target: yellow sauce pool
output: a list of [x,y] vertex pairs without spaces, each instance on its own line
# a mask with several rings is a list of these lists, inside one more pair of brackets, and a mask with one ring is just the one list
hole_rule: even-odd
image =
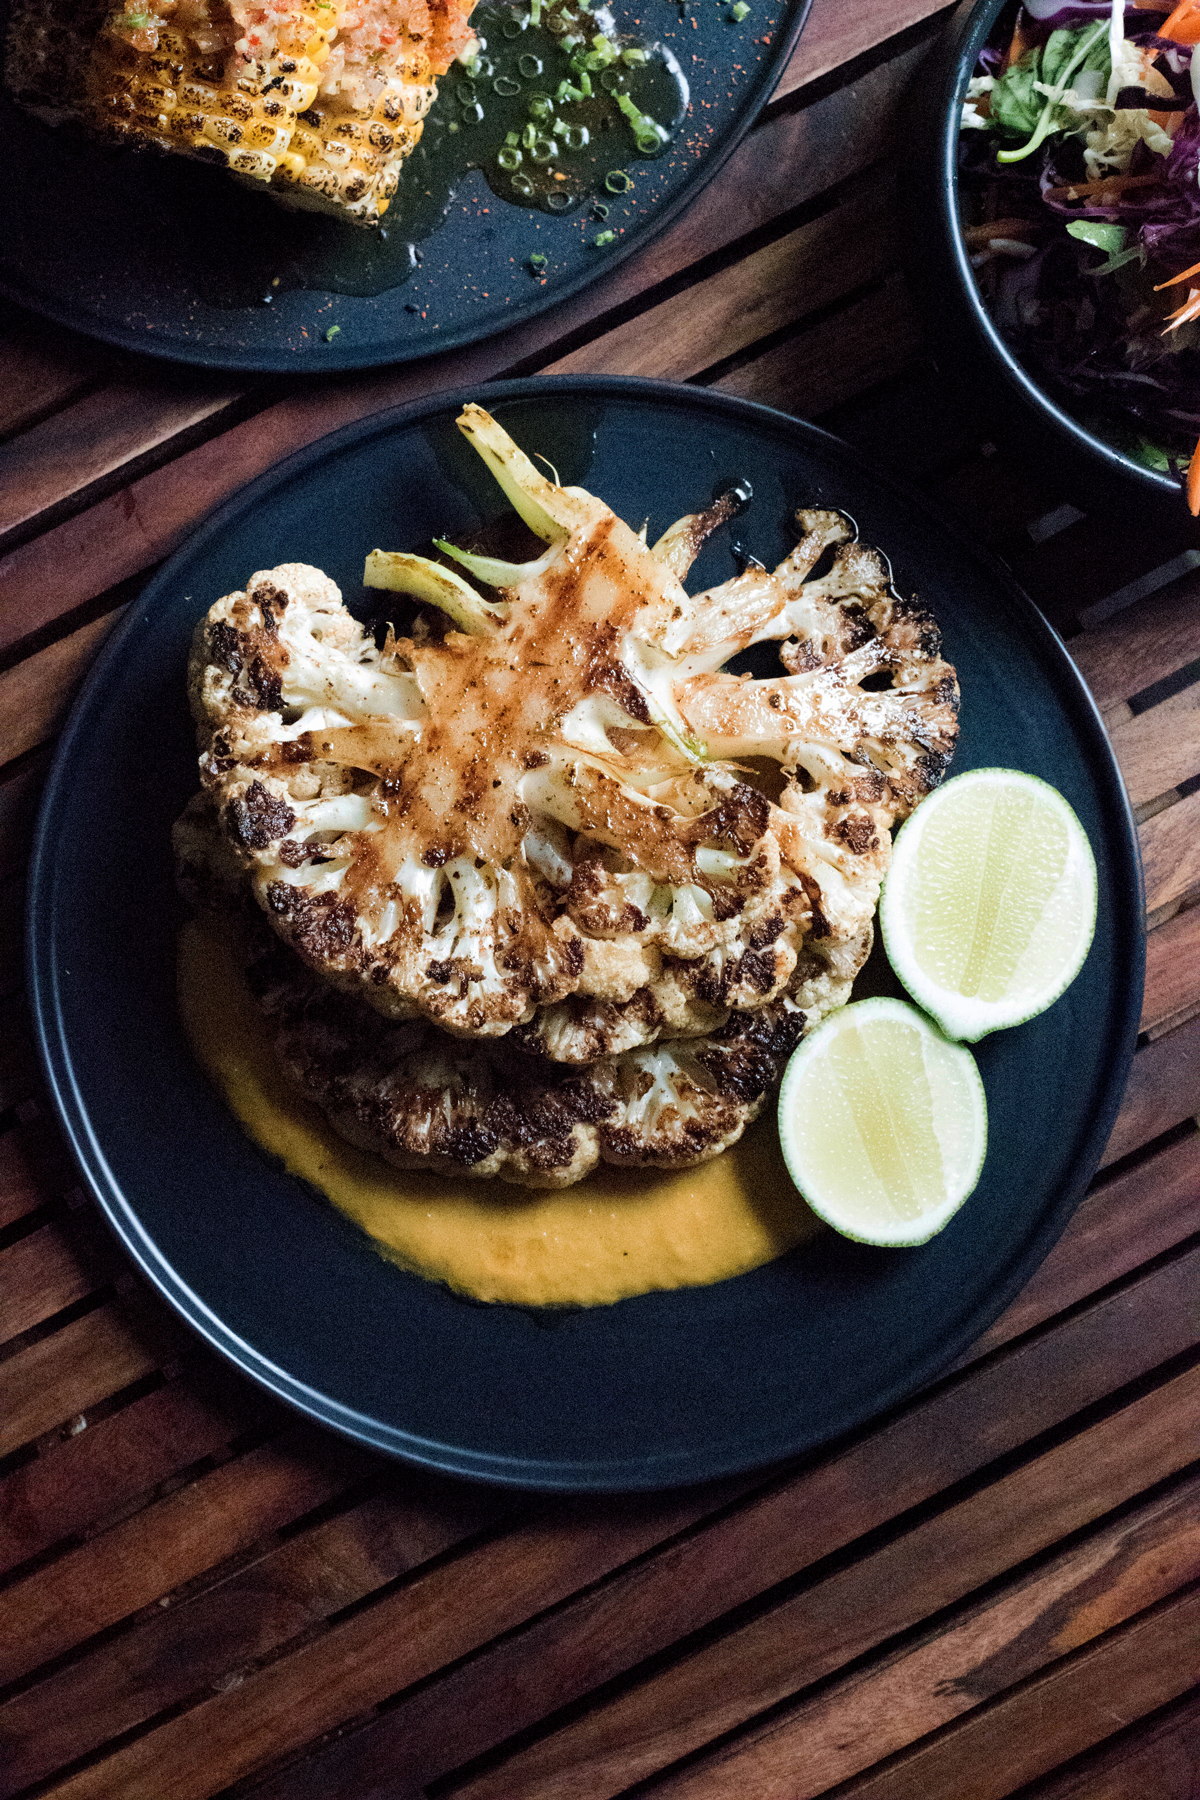
[[189,922],[180,936],[178,974],[181,1015],[196,1056],[250,1136],[292,1174],[308,1181],[371,1236],[390,1260],[480,1300],[528,1305],[596,1305],[655,1290],[709,1284],[760,1266],[820,1229],[788,1178],[778,1148],[772,1108],[729,1152],[698,1168],[670,1173],[601,1168],[576,1186],[561,1190],[530,1190],[494,1180],[475,1182],[401,1171],[347,1144],[286,1082],[235,959],[214,928]]

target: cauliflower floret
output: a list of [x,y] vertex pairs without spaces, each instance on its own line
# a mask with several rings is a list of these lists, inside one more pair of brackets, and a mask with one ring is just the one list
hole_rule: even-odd
[[[888,828],[939,780],[955,743],[957,687],[928,615],[894,595],[882,560],[855,542],[840,514],[801,512],[799,545],[773,575],[757,568],[709,593],[689,597],[681,581],[705,534],[732,511],[732,499],[678,523],[651,549],[598,498],[544,478],[485,412],[468,406],[458,423],[547,551],[520,566],[439,546],[501,597],[488,600],[461,575],[415,555],[372,553],[366,579],[440,605],[457,628],[374,644],[320,572],[294,563],[261,574],[213,607],[195,637],[191,683],[204,782],[230,847],[273,929],[313,970],[395,1020],[421,1016],[462,1037],[506,1036],[539,1055],[578,1064],[667,1038],[714,1032],[731,1016],[779,1003],[810,940],[830,950],[864,942],[889,854]],[[787,676],[763,682],[720,672],[738,650],[773,638]],[[776,799],[745,778],[740,758],[771,759],[784,777]]]

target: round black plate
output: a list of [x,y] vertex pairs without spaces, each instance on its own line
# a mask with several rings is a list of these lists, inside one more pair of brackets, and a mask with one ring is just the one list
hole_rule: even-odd
[[[290,459],[216,514],[154,580],[107,645],[65,732],[45,794],[31,886],[31,974],[34,1005],[52,1091],[90,1185],[127,1248],[185,1318],[245,1371],[320,1420],[371,1444],[456,1473],[527,1486],[591,1490],[661,1487],[764,1464],[827,1440],[908,1394],[952,1361],[1001,1310],[1053,1243],[1094,1168],[1122,1092],[1137,1026],[1143,957],[1139,863],[1124,791],[1094,707],[1057,637],[1000,570],[826,433],[768,410],[684,386],[588,378],[505,383],[480,394],[522,443],[656,533],[739,478],[753,483],[754,503],[736,524],[739,542],[769,565],[792,546],[788,520],[798,502],[848,508],[866,540],[887,549],[900,591],[918,593],[936,610],[963,686],[963,729],[956,769],[1004,763],[1040,774],[1064,791],[1085,824],[1100,868],[1098,936],[1079,980],[1045,1016],[978,1047],[992,1119],[989,1155],[980,1188],[942,1234],[918,1251],[874,1251],[828,1235],[756,1272],[705,1288],[638,1297],[603,1309],[549,1312],[473,1304],[384,1262],[350,1223],[256,1150],[192,1062],[175,1013],[169,824],[196,784],[183,671],[191,628],[213,599],[281,560],[310,560],[333,574],[352,604],[368,605],[359,581],[365,548],[424,546],[433,534],[461,534],[504,509],[499,492],[452,424],[461,399],[442,399],[359,423]],[[694,576],[704,586],[736,572],[730,531],[707,545]]]
[[[181,159],[109,150],[28,116],[0,89],[0,140],[6,175],[0,187],[0,293],[51,319],[122,347],[213,368],[320,373],[399,362],[473,342],[531,317],[597,279],[664,225],[711,177],[753,121],[794,48],[811,0],[758,0],[741,24],[730,20],[728,6],[653,0],[652,10],[620,0],[611,7],[618,29],[661,43],[674,54],[691,88],[691,108],[666,152],[644,160],[618,131],[611,159],[634,177],[631,192],[615,197],[598,184],[592,197],[610,210],[598,221],[589,203],[561,217],[499,199],[477,171],[461,179],[441,225],[419,227],[421,262],[396,285],[364,294],[378,279],[367,231],[313,215],[290,213],[262,194],[243,189],[219,171]],[[458,111],[453,73],[442,84],[420,157]],[[389,236],[400,251],[406,233],[398,199],[388,219]],[[531,252],[547,257],[542,275],[528,267]],[[0,0],[0,50],[4,39],[8,0]],[[617,234],[606,248],[594,243],[603,228]]]

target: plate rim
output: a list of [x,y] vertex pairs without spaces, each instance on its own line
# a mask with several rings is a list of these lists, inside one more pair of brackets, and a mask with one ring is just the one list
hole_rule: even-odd
[[[1096,703],[1061,637],[999,559],[967,538],[940,510],[835,434],[773,407],[686,384],[623,376],[564,375],[465,385],[353,421],[280,460],[204,517],[141,591],[114,628],[75,699],[52,758],[38,812],[27,889],[26,970],[36,1046],[54,1110],[85,1183],[119,1242],[161,1297],[215,1350],[274,1397],[358,1443],[445,1474],[531,1491],[607,1493],[659,1490],[769,1467],[825,1447],[887,1413],[945,1373],[1020,1292],[1059,1238],[1095,1174],[1125,1091],[1139,1031],[1146,943],[1143,869],[1132,807]],[[575,393],[656,402],[735,417],[765,432],[786,435],[843,459],[929,521],[1004,589],[1030,633],[1058,667],[1070,708],[1095,754],[1091,766],[1114,840],[1113,881],[1125,901],[1114,922],[1132,951],[1127,982],[1114,1010],[1112,1034],[1119,1051],[1110,1061],[1075,1168],[1011,1268],[959,1331],[946,1337],[921,1363],[832,1431],[729,1452],[725,1445],[605,1463],[514,1457],[429,1440],[363,1413],[289,1374],[222,1321],[186,1283],[141,1224],[136,1208],[113,1175],[76,1083],[69,1041],[61,1018],[58,937],[46,899],[55,878],[55,816],[93,700],[163,592],[178,584],[177,571],[240,516],[306,469],[352,446],[480,400],[489,403]]]
[[[352,370],[407,366],[499,337],[573,297],[648,244],[702,192],[753,128],[770,99],[809,19],[815,0],[784,0],[793,10],[762,63],[745,109],[735,117],[728,134],[712,154],[701,159],[673,197],[658,211],[644,215],[645,230],[632,232],[593,267],[585,266],[560,286],[534,287],[520,307],[489,329],[466,325],[443,338],[431,333],[409,350],[355,354],[350,344],[338,347],[336,363],[330,361],[327,347],[322,353],[315,338],[297,351],[250,351],[244,355],[174,345],[116,322],[84,320],[50,296],[24,287],[0,258],[0,297],[36,315],[92,340],[170,364],[234,373],[325,377]],[[0,0],[0,78],[2,82],[8,0]],[[333,290],[313,289],[319,295]]]

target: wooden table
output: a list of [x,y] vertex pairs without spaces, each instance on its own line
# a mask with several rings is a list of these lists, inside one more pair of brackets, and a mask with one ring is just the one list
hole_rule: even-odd
[[[1135,519],[1083,518],[984,441],[985,424],[957,413],[929,360],[898,266],[901,233],[892,177],[898,109],[949,16],[939,0],[818,0],[810,27],[765,117],[721,175],[671,229],[602,284],[517,332],[454,357],[360,379],[251,387],[135,362],[10,314],[0,319],[0,997],[0,1567],[0,1795],[53,1793],[57,1800],[191,1800],[250,1791],[264,1800],[597,1800],[634,1791],[672,1800],[796,1800],[830,1791],[859,1800],[978,1800],[1012,1794],[1111,1800],[1196,1800],[1200,1772],[1200,1477],[1190,1468],[1200,1422],[1200,1134],[1200,732],[1200,553],[1139,538]],[[128,597],[211,506],[282,455],[351,418],[439,387],[546,368],[682,377],[816,416],[903,470],[1002,555],[1060,628],[1104,711],[1139,816],[1152,928],[1142,1041],[1103,1173],[1044,1268],[953,1373],[851,1440],[794,1468],[661,1497],[561,1502],[474,1489],[390,1465],[297,1422],[210,1358],[129,1271],[79,1190],[40,1092],[20,994],[19,917],[30,816],[64,705]]]

